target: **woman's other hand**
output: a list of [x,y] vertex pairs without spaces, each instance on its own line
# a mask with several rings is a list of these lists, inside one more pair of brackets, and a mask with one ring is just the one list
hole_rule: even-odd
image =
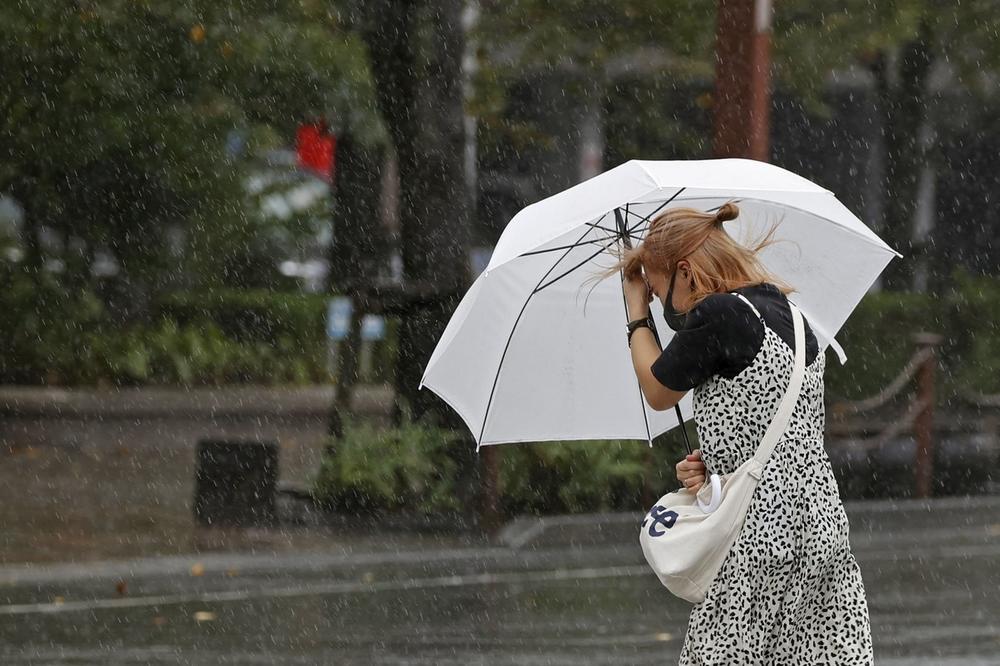
[[692,454],[687,455],[684,459],[678,462],[676,466],[676,474],[678,479],[687,489],[693,493],[698,491],[705,481],[705,465],[701,460],[701,449],[695,449]]

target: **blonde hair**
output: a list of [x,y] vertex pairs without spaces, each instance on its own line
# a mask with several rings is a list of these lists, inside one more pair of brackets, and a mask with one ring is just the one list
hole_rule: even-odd
[[598,273],[601,280],[622,271],[625,279],[640,278],[645,267],[669,276],[681,260],[688,260],[692,284],[691,304],[687,312],[710,294],[729,292],[742,287],[764,283],[772,283],[786,296],[796,290],[768,272],[757,257],[758,252],[776,241],[773,237],[780,223],[773,224],[760,240],[747,247],[734,240],[723,228],[723,223],[739,216],[739,207],[729,201],[714,212],[704,212],[694,208],[680,207],[668,209],[653,219],[641,244],[634,248],[626,248],[622,253],[615,244],[618,260],[612,267]]

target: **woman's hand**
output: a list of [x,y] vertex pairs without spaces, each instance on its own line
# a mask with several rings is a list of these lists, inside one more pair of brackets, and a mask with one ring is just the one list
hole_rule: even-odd
[[695,449],[692,454],[688,455],[676,465],[676,474],[678,479],[687,489],[693,493],[698,491],[705,481],[705,465],[701,460],[701,449]]
[[645,279],[640,276],[624,280],[623,286],[628,312],[628,317],[630,321],[642,318],[649,314],[649,304],[652,299],[652,293]]

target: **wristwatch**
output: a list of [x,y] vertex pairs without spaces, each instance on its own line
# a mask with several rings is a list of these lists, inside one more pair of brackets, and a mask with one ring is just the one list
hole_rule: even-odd
[[641,327],[646,327],[653,331],[655,337],[655,326],[651,316],[647,315],[646,317],[631,321],[626,325],[628,341],[629,346],[631,346],[631,338],[634,331]]

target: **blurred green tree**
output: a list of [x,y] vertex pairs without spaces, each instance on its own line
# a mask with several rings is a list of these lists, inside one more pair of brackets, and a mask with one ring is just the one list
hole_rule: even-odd
[[[294,217],[285,222],[262,214],[243,185],[268,149],[290,145],[298,123],[319,115],[337,115],[364,93],[368,73],[358,41],[340,27],[337,16],[324,2],[277,3],[266,0],[248,0],[236,4],[193,1],[158,3],[147,0],[74,1],[24,0],[0,5],[0,191],[13,197],[23,209],[23,268],[36,273],[44,264],[60,266],[65,284],[92,286],[95,257],[108,254],[118,267],[117,281],[130,307],[172,286],[247,286],[275,274],[274,257],[268,256],[266,244],[275,224],[294,234],[303,221]],[[227,152],[227,139],[246,145]]]
[[894,0],[890,2],[791,0],[776,4],[775,29],[776,54],[775,63],[780,76],[807,99],[817,104],[830,71],[852,68],[867,70],[874,82],[882,139],[880,149],[883,166],[880,185],[886,203],[879,231],[885,241],[905,255],[902,260],[891,262],[882,276],[883,288],[904,291],[914,288],[915,269],[922,263],[928,271],[930,288],[948,282],[953,262],[933,251],[933,235],[915,236],[914,225],[922,172],[928,164],[944,167],[937,140],[942,130],[955,123],[977,122],[965,112],[957,113],[953,103],[957,92],[981,103],[995,94],[993,81],[1000,63],[1000,4],[995,0],[965,0],[959,3],[936,0]]

